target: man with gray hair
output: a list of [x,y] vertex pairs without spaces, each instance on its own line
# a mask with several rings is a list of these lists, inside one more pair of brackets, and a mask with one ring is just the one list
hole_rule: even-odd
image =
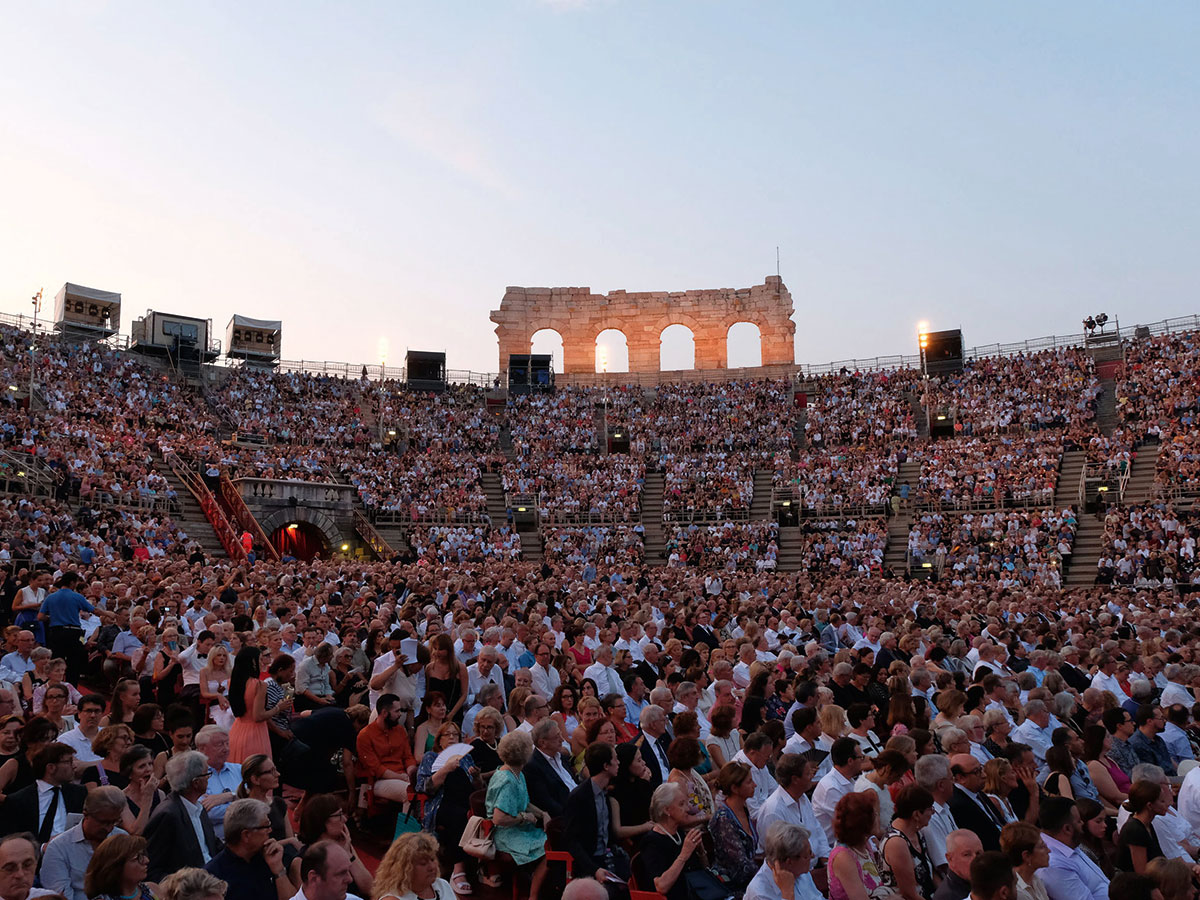
[[943,755],[931,754],[918,759],[914,768],[914,778],[916,783],[931,793],[934,799],[933,814],[928,824],[922,831],[931,861],[936,868],[944,869],[947,863],[946,852],[947,835],[959,828],[948,806],[954,792],[954,782],[949,759]]
[[501,687],[489,681],[482,685],[475,697],[475,703],[466,711],[463,721],[463,737],[474,737],[474,724],[477,716],[483,708],[490,707],[502,713],[504,709],[504,695]]
[[485,684],[495,684],[503,690],[504,685],[503,672],[498,664],[501,656],[498,650],[493,646],[483,645],[475,662],[467,666],[468,680],[468,689],[466,703],[468,707],[473,704],[478,693]]
[[149,859],[148,880],[158,882],[167,874],[186,867],[202,867],[221,850],[221,844],[201,804],[201,799],[208,791],[209,767],[206,755],[194,750],[172,756],[166,764],[166,777],[172,792],[152,813],[145,829]]
[[[205,755],[209,763],[209,775],[208,794],[202,799],[202,804],[218,838],[224,840],[223,825],[224,814],[229,804],[235,799],[242,780],[240,765],[228,761],[230,744],[227,730],[217,725],[207,725],[200,729],[195,736],[195,745],[198,751]],[[322,642],[321,647],[330,647]]]
[[125,833],[118,826],[126,807],[126,797],[120,789],[113,786],[101,786],[91,791],[84,802],[82,820],[76,825],[54,838],[47,844],[42,862],[41,875],[42,886],[73,900],[88,900],[88,895],[84,888],[84,878],[95,848],[112,833]]
[[1194,705],[1195,699],[1190,690],[1182,683],[1185,677],[1185,667],[1178,663],[1171,663],[1166,666],[1163,673],[1167,682],[1159,701],[1159,705],[1165,709],[1177,704],[1183,705],[1189,709]]
[[1053,730],[1050,723],[1050,713],[1044,701],[1035,699],[1026,703],[1024,721],[1012,730],[1010,739],[1028,745],[1032,748],[1039,771],[1045,767],[1046,752],[1052,745]]
[[525,776],[531,802],[536,807],[549,813],[552,818],[560,818],[571,791],[577,786],[562,759],[562,736],[558,725],[553,719],[543,718],[532,727],[531,734],[535,749],[523,772]]
[[[650,783],[654,788],[666,781],[671,769],[667,755],[669,743],[668,731],[669,725],[667,714],[658,705],[650,705],[641,711],[639,719],[641,734],[635,739],[635,743],[650,773]],[[664,689],[669,696],[669,689]]]
[[226,847],[205,864],[204,870],[228,883],[225,900],[290,900],[297,889],[290,880],[283,859],[283,845],[270,837],[271,827],[268,804],[252,798],[242,798],[232,802],[224,814],[224,830],[227,837]]
[[763,841],[764,861],[748,885],[744,894],[745,900],[766,900],[780,895],[775,873],[776,866],[792,873],[801,868],[801,874],[795,876],[793,896],[798,900],[825,900],[813,882],[810,872],[812,864],[811,836],[806,828],[788,822],[778,821],[770,825]]

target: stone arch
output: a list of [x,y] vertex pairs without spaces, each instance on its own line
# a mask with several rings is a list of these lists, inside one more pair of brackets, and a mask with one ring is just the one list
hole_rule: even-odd
[[[597,331],[594,343],[594,371],[598,373],[604,370],[610,373],[624,373],[630,371],[630,343],[628,337],[622,328],[610,326]],[[606,367],[601,364],[606,359],[607,363]]]
[[533,333],[530,340],[530,352],[534,354],[550,354],[552,358],[552,370],[557,373],[563,371],[565,344],[562,333],[557,328],[549,327],[544,327]]
[[676,322],[663,328],[659,335],[659,371],[691,370],[696,368],[696,334],[694,329],[685,324]]
[[292,522],[305,522],[315,527],[323,536],[327,542],[329,551],[339,548],[344,541],[341,530],[333,519],[321,511],[307,506],[293,506],[281,507],[260,520],[260,524],[264,532],[269,535]]
[[762,366],[762,328],[755,322],[744,320],[732,323],[726,328],[727,364],[730,368],[743,368]]

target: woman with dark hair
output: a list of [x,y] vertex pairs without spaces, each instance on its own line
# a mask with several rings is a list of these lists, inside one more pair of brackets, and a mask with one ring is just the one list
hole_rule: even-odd
[[156,704],[151,703],[138,706],[130,723],[135,736],[135,743],[148,748],[155,757],[159,753],[169,751],[170,743],[162,733],[164,726],[164,714],[162,708]]
[[300,818],[297,836],[302,845],[300,852],[290,865],[290,873],[293,883],[300,883],[302,857],[308,848],[319,841],[328,840],[340,845],[349,855],[351,862],[352,891],[360,896],[371,896],[373,878],[357,854],[351,841],[347,823],[347,816],[340,798],[332,794],[316,794],[308,799]]
[[[917,721],[911,693],[911,687],[907,678],[900,676],[896,676],[889,679],[887,689],[889,694],[887,720],[887,731],[888,735],[910,731],[917,726]],[[897,726],[904,726],[904,731],[898,732]]]
[[166,796],[158,788],[159,781],[154,774],[154,757],[150,749],[143,745],[133,744],[121,757],[121,774],[127,781],[124,791],[126,798],[126,809],[122,817],[122,827],[130,834],[142,834],[151,813]]
[[114,689],[109,713],[100,723],[102,728],[111,725],[122,724],[127,725],[131,724],[137,707],[141,702],[141,688],[139,682],[134,679],[120,679]]
[[437,691],[426,693],[422,703],[421,714],[413,742],[413,750],[415,755],[422,755],[434,749],[436,735],[446,721],[448,705],[444,696]]
[[32,760],[40,750],[57,740],[58,734],[56,726],[48,720],[41,717],[33,717],[26,722],[21,733],[22,752],[0,766],[0,794],[9,795],[20,789],[35,783],[38,777],[33,770]]
[[722,799],[708,825],[714,846],[713,869],[734,894],[743,892],[758,868],[754,852],[759,842],[758,833],[747,806],[748,799],[753,797],[756,787],[750,766],[737,762],[729,762],[720,769],[717,781]]
[[1073,800],[1075,799],[1070,782],[1071,776],[1075,770],[1075,761],[1066,745],[1049,747],[1046,751],[1045,759],[1049,772],[1042,785],[1043,790],[1046,794],[1061,796]]
[[564,740],[568,742],[580,724],[577,715],[576,705],[578,693],[575,687],[569,684],[562,684],[556,689],[550,701],[551,718],[559,724]]
[[874,792],[852,792],[841,798],[835,807],[832,825],[837,843],[829,853],[829,890],[831,898],[864,897],[870,900],[884,900],[894,893],[887,869],[873,848],[871,839],[879,832],[877,796]]
[[[255,799],[265,803],[269,807],[268,817],[271,824],[271,838],[285,843],[285,854],[289,848],[294,855],[298,851],[299,843],[294,834],[288,814],[287,804],[276,792],[281,784],[280,770],[269,756],[255,754],[246,758],[241,765],[242,782],[237,789],[237,797]],[[290,865],[290,855],[284,863]]]
[[1113,820],[1108,816],[1100,803],[1089,798],[1076,799],[1076,805],[1079,810],[1082,824],[1082,836],[1078,849],[1085,853],[1104,873],[1107,878],[1111,879],[1115,872],[1112,860],[1116,857],[1110,824]]
[[245,647],[237,654],[230,681],[230,701],[231,709],[236,717],[229,731],[229,762],[240,764],[244,758],[257,754],[271,756],[270,732],[266,722],[279,713],[291,709],[291,701],[285,697],[277,706],[268,709],[266,705],[266,685],[260,678],[260,651],[254,647]]
[[882,854],[895,879],[897,892],[906,900],[931,900],[935,889],[933,864],[922,833],[933,815],[934,799],[929,791],[917,784],[909,784],[901,790],[895,802],[891,829],[882,844]]
[[155,900],[155,886],[145,882],[149,858],[146,852],[146,840],[140,836],[125,834],[110,834],[95,849],[88,864],[84,880],[84,888],[87,896],[93,900]]
[[466,696],[469,690],[467,670],[455,656],[453,639],[446,633],[436,635],[429,645],[432,660],[425,668],[426,692],[439,692],[445,697],[448,707],[447,720],[460,721]]
[[867,693],[872,704],[878,709],[882,711],[888,710],[891,696],[888,689],[888,670],[886,666],[877,666],[872,670],[870,682],[867,687]]
[[433,767],[441,752],[461,741],[461,730],[455,722],[444,722],[435,733],[433,746],[423,755],[416,777],[416,790],[427,796],[422,824],[425,830],[436,835],[444,848],[453,868],[451,883],[457,893],[466,894],[471,892],[466,870],[467,856],[458,845],[458,838],[465,831],[470,815],[470,798],[473,792],[483,788],[482,779],[470,752],[453,756],[435,771]]
[[1086,725],[1083,731],[1083,758],[1086,763],[1089,774],[1101,798],[1110,810],[1109,815],[1115,815],[1117,808],[1127,800],[1131,783],[1128,777],[1109,756],[1112,738],[1107,729],[1102,725]]
[[1125,807],[1131,814],[1118,835],[1116,867],[1122,871],[1144,874],[1148,863],[1153,859],[1164,856],[1153,825],[1154,819],[1165,814],[1170,807],[1172,795],[1169,785],[1143,780],[1133,784]]
[[602,705],[608,719],[614,727],[617,739],[615,743],[624,743],[635,739],[639,732],[635,725],[626,721],[627,710],[625,705],[623,696],[618,694],[610,694],[603,698]]
[[621,811],[622,824],[633,826],[645,824],[649,821],[649,803],[654,787],[651,783],[651,774],[636,742],[617,745],[616,750],[620,769],[612,784],[611,793]]
[[735,728],[735,708],[730,705],[722,705],[711,710],[710,735],[705,743],[715,768],[719,772],[727,763],[732,762],[741,748],[740,734]]

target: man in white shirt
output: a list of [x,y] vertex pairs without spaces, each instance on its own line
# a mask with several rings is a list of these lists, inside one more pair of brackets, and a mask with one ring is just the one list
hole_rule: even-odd
[[78,724],[58,738],[58,742],[65,744],[73,749],[76,755],[76,766],[78,771],[99,761],[100,757],[92,751],[92,743],[99,732],[99,722],[104,714],[105,701],[99,694],[86,694],[80,700],[78,706]]
[[17,649],[5,655],[0,660],[0,679],[7,681],[16,685],[21,683],[25,674],[34,671],[34,663],[32,659],[32,653],[35,648],[35,635],[31,631],[23,630],[18,633],[16,641]]
[[676,689],[676,701],[672,711],[676,714],[683,712],[694,712],[700,725],[701,739],[706,739],[711,732],[710,723],[699,707],[700,690],[694,682],[680,682]]
[[46,846],[41,869],[41,879],[43,887],[53,890],[73,900],[87,900],[88,895],[84,888],[85,876],[95,848],[112,833],[125,834],[123,830],[117,827],[126,808],[126,798],[120,789],[112,786],[101,786],[89,793],[84,803],[82,820],[53,839]]
[[854,789],[854,783],[860,774],[865,758],[858,743],[850,738],[840,738],[833,742],[830,758],[832,763],[832,768],[818,783],[813,794],[813,810],[831,846],[836,840],[833,831],[833,813],[839,800]]
[[593,679],[597,686],[601,697],[611,694],[616,694],[624,698],[625,690],[619,674],[613,666],[614,652],[612,647],[608,645],[602,645],[596,652],[596,661],[584,671],[584,677]]
[[1026,719],[1011,732],[1011,739],[1028,745],[1032,748],[1039,770],[1046,766],[1046,751],[1052,746],[1050,720],[1050,714],[1044,702],[1040,700],[1030,700],[1026,706]]
[[779,786],[767,767],[767,763],[773,752],[773,744],[769,736],[761,732],[755,732],[747,737],[733,760],[749,766],[755,785],[755,794],[746,801],[751,818],[757,819],[758,812],[766,801]]
[[809,760],[794,754],[783,754],[775,767],[780,785],[760,807],[755,822],[758,833],[758,850],[762,850],[766,834],[773,823],[781,821],[804,827],[809,833],[814,865],[829,855],[830,845],[815,815],[806,793],[812,784],[813,767]]
[[379,697],[388,693],[394,694],[400,699],[402,707],[410,712],[416,707],[416,677],[408,671],[408,667],[413,665],[418,661],[414,658],[410,658],[402,651],[405,638],[403,630],[394,629],[389,636],[389,650],[378,657],[373,664],[369,685],[368,695],[372,721],[377,714],[376,707]]
[[753,646],[750,642],[742,643],[739,653],[739,662],[733,668],[732,679],[739,688],[746,689],[750,683],[750,667],[756,661],[757,655]]
[[1121,703],[1131,699],[1121,686],[1115,674],[1118,667],[1118,661],[1106,655],[1101,657],[1099,670],[1093,678],[1091,686],[1108,691]]
[[942,869],[947,865],[946,842],[949,833],[959,829],[948,806],[953,795],[955,783],[949,759],[941,754],[931,754],[920,758],[914,768],[914,778],[917,784],[929,791],[934,796],[934,811],[929,823],[922,831],[931,861],[935,868]]
[[1183,705],[1188,708],[1195,704],[1195,698],[1189,690],[1178,680],[1185,676],[1182,664],[1172,663],[1165,668],[1164,672],[1167,682],[1159,701],[1159,705],[1166,709],[1175,704]]
[[[549,644],[540,641],[535,648],[535,664],[532,668],[532,689],[534,693],[546,700],[550,700],[561,683],[561,677],[557,670],[552,667],[552,652]],[[602,696],[605,691],[601,690]]]
[[472,704],[477,693],[484,684],[491,683],[496,684],[503,689],[504,685],[503,674],[498,664],[501,655],[496,648],[484,645],[481,649],[476,661],[467,667],[468,679],[468,694],[466,702],[468,706]]
[[1081,850],[1077,849],[1083,834],[1083,824],[1078,808],[1070,798],[1051,796],[1043,799],[1040,809],[1039,818],[1043,831],[1043,840],[1050,852],[1049,865],[1037,871],[1051,900],[1109,900],[1109,880],[1098,866]]
[[230,746],[227,730],[215,725],[209,725],[200,729],[195,738],[196,749],[205,755],[209,764],[208,790],[204,796],[212,805],[206,807],[206,812],[217,838],[224,840],[224,815],[229,806],[237,797],[237,791],[241,784],[241,766],[228,761]]
[[507,668],[509,672],[514,672],[520,665],[519,660],[527,651],[526,646],[516,638],[516,632],[511,628],[504,628],[501,633],[499,649],[507,662]]

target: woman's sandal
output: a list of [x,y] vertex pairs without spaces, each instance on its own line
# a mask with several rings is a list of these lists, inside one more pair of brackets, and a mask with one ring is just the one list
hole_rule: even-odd
[[460,896],[473,894],[473,890],[464,872],[457,872],[452,875],[450,882],[455,893]]
[[497,889],[503,887],[503,880],[501,876],[497,875],[492,875],[480,873],[477,878],[481,884],[492,889]]

